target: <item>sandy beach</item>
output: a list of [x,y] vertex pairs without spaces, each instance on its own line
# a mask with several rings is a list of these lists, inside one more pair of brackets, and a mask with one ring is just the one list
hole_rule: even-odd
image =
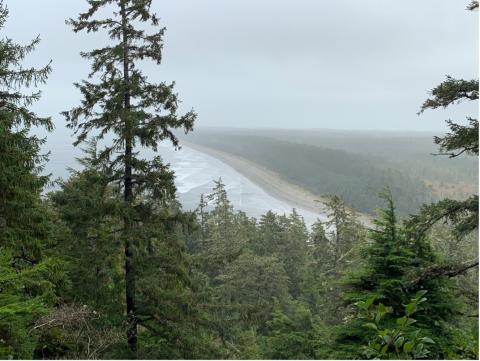
[[[314,212],[325,214],[327,209],[322,203],[326,198],[312,193],[296,185],[290,183],[286,181],[278,174],[246,159],[219,150],[185,141],[182,142],[188,147],[209,155],[225,163],[237,171],[264,190],[268,194],[295,207],[302,208]],[[363,214],[357,212],[358,220],[367,226],[371,226],[372,222],[371,216]]]

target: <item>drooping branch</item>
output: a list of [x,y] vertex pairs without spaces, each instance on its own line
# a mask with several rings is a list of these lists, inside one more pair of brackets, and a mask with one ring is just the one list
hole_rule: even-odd
[[472,0],[468,6],[467,5],[467,10],[471,10],[469,11],[475,10],[479,8],[479,4],[478,0]]
[[478,267],[479,263],[479,258],[472,260],[460,263],[435,265],[425,268],[421,274],[417,277],[411,281],[408,288],[412,289],[418,286],[423,282],[430,279],[442,277],[451,278],[463,274],[474,267]]
[[445,108],[452,104],[458,103],[464,100],[477,100],[479,96],[479,84],[478,80],[473,80],[455,79],[447,75],[446,80],[436,87],[431,90],[431,97],[424,102],[418,114],[422,113],[428,109]]
[[447,155],[451,158],[457,157],[464,153],[471,155],[478,155],[478,133],[479,129],[478,120],[470,117],[468,117],[469,125],[466,126],[455,123],[449,119],[446,122],[451,131],[451,132],[442,137],[434,137],[434,143],[440,146],[440,151],[439,155]]
[[474,195],[463,201],[445,199],[436,203],[422,206],[418,215],[411,216],[406,223],[409,233],[409,237],[413,239],[417,238],[426,233],[433,225],[442,220],[449,222],[454,225],[454,230],[457,236],[460,238],[473,231],[478,228],[478,195]]

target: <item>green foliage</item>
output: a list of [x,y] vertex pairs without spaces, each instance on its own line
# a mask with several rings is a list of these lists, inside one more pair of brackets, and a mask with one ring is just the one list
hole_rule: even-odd
[[[458,237],[462,237],[478,228],[478,195],[474,194],[467,199],[462,201],[448,199],[423,207],[418,215],[411,218],[410,226],[420,233],[426,232],[432,225],[441,220],[452,222],[456,229]],[[435,137],[434,142],[440,147],[440,154],[447,155],[451,158],[456,158],[462,154],[478,156],[478,120],[467,116],[468,125],[455,124],[451,119],[446,122],[451,131],[442,137]],[[457,79],[447,76],[446,80],[432,90],[430,98],[425,101],[421,108],[420,113],[428,109],[444,108],[462,101],[478,101],[479,93],[478,89],[479,85],[478,79],[470,80]],[[478,8],[478,1],[473,1],[467,9],[471,10]]]
[[[123,245],[123,255],[125,267],[124,283],[126,302],[126,315],[128,323],[127,338],[132,357],[136,357],[139,314],[139,307],[137,297],[140,293],[138,277],[142,274],[141,266],[136,263],[143,255],[156,252],[156,247],[152,246],[152,240],[162,236],[162,230],[156,230],[153,225],[163,216],[165,211],[159,209],[175,197],[173,174],[157,155],[152,159],[142,158],[136,150],[139,146],[157,151],[158,143],[168,139],[176,148],[179,142],[172,130],[179,128],[187,132],[192,130],[196,114],[192,111],[178,116],[179,100],[172,84],[150,82],[138,66],[147,59],[159,65],[162,59],[163,37],[166,29],[159,26],[159,19],[151,10],[151,0],[103,0],[97,1],[87,0],[89,8],[75,19],[69,19],[66,23],[72,26],[74,32],[84,31],[88,33],[104,30],[112,44],[80,54],[91,62],[91,72],[88,79],[74,85],[80,90],[83,98],[80,105],[63,113],[69,126],[77,136],[75,146],[91,139],[96,144],[109,134],[114,138],[96,155],[97,161],[108,169],[108,183],[122,189],[123,203],[120,208],[121,219],[119,237]],[[165,239],[162,244],[167,247],[173,244],[170,239]],[[113,13],[105,17],[102,11],[106,8]],[[174,255],[178,251],[175,245],[171,251]],[[168,269],[177,274],[178,269]]]
[[[104,155],[110,155],[117,150],[124,150],[124,145],[119,140],[130,138],[133,147],[137,144],[155,149],[160,142],[168,138],[176,147],[179,141],[172,132],[171,128],[182,128],[186,131],[192,130],[196,115],[191,111],[181,116],[177,115],[179,100],[174,91],[174,84],[161,83],[157,84],[151,83],[136,65],[141,61],[150,60],[159,65],[162,59],[163,37],[166,29],[159,26],[159,19],[150,9],[152,1],[114,0],[105,0],[95,1],[87,0],[90,8],[75,19],[70,19],[66,22],[72,26],[74,32],[84,31],[89,32],[105,30],[114,44],[80,54],[92,62],[92,71],[89,78],[94,80],[97,75],[101,82],[96,83],[85,81],[75,85],[81,92],[84,99],[81,105],[65,113],[69,126],[78,133],[77,144],[92,136],[91,131],[96,128],[101,132],[94,138],[101,139],[109,132],[113,132],[117,137],[112,146],[106,147]],[[114,9],[113,16],[99,20],[95,18],[106,5],[113,5]],[[152,163],[136,161],[132,166],[143,174]],[[141,25],[151,25],[155,32],[149,34]],[[113,164],[125,162],[121,155],[114,158]]]
[[213,279],[220,274],[225,267],[239,256],[246,247],[249,242],[249,234],[250,226],[249,221],[242,212],[234,213],[233,207],[228,199],[224,184],[220,180],[215,182],[215,186],[211,194],[207,195],[206,200],[212,204],[213,208],[209,213],[201,213],[202,237],[199,247],[199,256],[201,257],[205,272]]
[[[40,69],[23,67],[22,62],[33,51],[39,42],[39,37],[26,45],[15,44],[11,39],[5,38],[0,40],[0,281],[0,358],[32,358],[39,341],[32,329],[34,321],[58,301],[58,293],[66,284],[63,263],[58,257],[47,257],[52,240],[52,225],[49,213],[41,198],[41,192],[48,181],[48,177],[39,175],[46,157],[39,153],[43,140],[31,135],[30,131],[32,127],[44,128],[48,131],[53,128],[50,118],[40,117],[28,109],[40,96],[40,92],[25,94],[31,88],[44,83],[51,70],[49,65]],[[0,28],[4,28],[8,13],[6,6],[0,0]]]
[[374,304],[375,296],[371,297],[365,301],[359,301],[355,305],[358,309],[359,317],[367,321],[364,326],[376,332],[375,338],[368,343],[368,346],[364,346],[363,354],[369,359],[373,358],[378,359],[420,359],[427,358],[430,353],[427,345],[436,343],[429,337],[421,337],[421,329],[417,329],[414,325],[417,321],[411,316],[419,310],[419,306],[428,299],[424,297],[427,291],[419,291],[411,301],[405,305],[405,312],[404,316],[394,319],[390,324],[384,325],[383,322],[385,315],[392,312],[392,308],[386,307],[381,303],[377,305]]
[[304,268],[304,278],[302,286],[302,298],[308,302],[312,310],[325,322],[331,325],[337,323],[343,316],[344,312],[341,308],[341,296],[344,286],[340,280],[355,264],[361,262],[358,258],[358,251],[365,241],[365,229],[357,220],[355,212],[348,209],[343,201],[336,196],[331,196],[325,203],[328,218],[325,223],[318,222],[313,225],[310,239],[308,261]]
[[219,300],[223,303],[233,304],[237,306],[238,317],[238,322],[249,326],[262,325],[270,316],[275,299],[282,300],[288,298],[288,278],[282,265],[276,257],[257,256],[248,251],[241,254],[237,259],[228,265],[222,273],[216,279],[219,284],[217,290],[219,296]]
[[407,223],[412,232],[419,236],[426,233],[437,223],[441,221],[451,224],[454,230],[454,236],[459,239],[463,238],[471,233],[478,228],[478,195],[471,195],[468,199],[461,201],[449,199],[445,199],[435,203],[422,206],[418,214],[411,216]]
[[[448,119],[446,122],[451,131],[443,137],[435,137],[434,142],[439,146],[441,154],[445,154],[452,158],[456,157],[464,153],[470,155],[478,155],[478,133],[479,131],[478,120],[468,117],[469,125],[466,126],[455,123]],[[477,89],[478,87],[478,81],[477,83]]]
[[[302,133],[284,141],[279,133],[266,136],[231,135],[214,139],[213,146],[261,163],[314,192],[339,194],[327,197],[328,221],[315,223],[310,231],[295,209],[288,215],[266,214],[258,221],[234,210],[220,179],[210,195],[201,198],[198,212],[183,212],[175,198],[174,174],[159,156],[144,160],[137,151],[142,146],[156,151],[160,142],[167,139],[177,148],[179,141],[173,130],[192,131],[195,113],[178,114],[179,101],[171,83],[150,83],[138,66],[145,60],[161,63],[164,31],[156,15],[150,12],[152,0],[87,0],[88,10],[69,22],[75,32],[105,30],[112,44],[81,54],[93,63],[89,79],[76,85],[82,95],[81,105],[63,114],[78,137],[75,144],[88,143],[82,171],[76,171],[43,201],[41,195],[49,177],[39,175],[47,158],[39,153],[44,141],[29,134],[33,127],[53,128],[51,119],[39,117],[28,109],[41,93],[23,94],[28,88],[45,82],[51,66],[39,69],[22,67],[23,60],[38,45],[38,38],[23,47],[6,38],[0,44],[0,358],[85,359],[113,358],[178,359],[240,359],[381,358],[478,358],[478,260],[464,260],[477,250],[478,195],[460,200],[447,199],[421,207],[420,213],[399,225],[394,203],[403,214],[432,199],[422,177],[444,174],[431,164],[419,179],[403,174],[412,165],[409,151],[401,150],[401,161],[364,155],[379,152],[367,137],[360,141],[363,156],[337,150],[358,147],[354,140],[330,149],[317,147],[318,139]],[[467,126],[448,121],[450,133],[434,139],[441,152],[468,166],[459,155],[478,155],[478,120],[469,117]],[[421,110],[445,107],[461,100],[478,100],[478,80],[464,81],[449,77],[433,91]],[[382,195],[387,207],[381,209],[366,242],[364,228],[340,197],[361,210],[371,211],[377,203],[371,194],[388,183],[399,199],[396,203],[389,191]],[[0,29],[5,23],[8,12],[0,0]],[[394,154],[406,144],[401,141],[388,144]],[[113,10],[111,17],[102,17],[105,10]],[[478,1],[471,2],[469,9],[478,8]]]
[[[395,200],[402,214],[407,214],[416,211],[421,204],[433,201],[437,199],[426,185],[425,180],[413,175],[410,168],[403,165],[394,163],[389,159],[380,160],[375,156],[348,152],[337,149],[326,148],[320,140],[310,144],[290,139],[284,140],[275,139],[271,134],[244,134],[240,132],[223,132],[219,133],[203,131],[200,135],[188,137],[189,141],[226,152],[254,162],[278,174],[287,181],[306,189],[317,195],[334,194],[339,196],[350,206],[361,212],[374,213],[375,208],[379,205],[376,199],[376,195],[379,189],[389,186],[396,196]],[[417,167],[422,170],[423,159]],[[434,170],[438,170],[440,166],[432,166]],[[429,177],[431,181],[438,178]],[[392,154],[394,160],[397,154]]]
[[426,100],[422,106],[420,112],[422,112],[428,109],[435,109],[441,107],[445,108],[452,104],[458,103],[464,100],[474,100],[478,99],[478,91],[479,85],[478,80],[465,80],[461,79],[459,80],[455,79],[450,76],[447,76],[445,81],[430,91],[432,96],[432,97]]
[[240,332],[238,336],[236,341],[236,345],[237,353],[235,358],[242,359],[247,359],[251,360],[256,359],[261,359],[263,356],[260,349],[259,340],[257,333],[254,329],[247,329],[247,330]]
[[[175,201],[157,201],[153,196],[145,195],[137,212],[142,218],[142,227],[136,228],[134,253],[136,288],[136,317],[141,331],[138,336],[138,358],[183,358],[218,357],[219,353],[215,338],[209,328],[208,316],[201,305],[211,301],[208,295],[204,295],[202,278],[193,267],[186,253],[184,243],[188,232],[195,227],[189,214],[181,211]],[[97,158],[95,148],[91,148],[88,156],[81,161],[87,167],[82,171],[73,173],[68,182],[63,182],[61,190],[49,195],[61,221],[58,227],[64,227],[64,238],[58,247],[69,258],[71,266],[72,292],[65,295],[67,302],[85,304],[103,316],[95,321],[96,331],[116,335],[120,330],[125,331],[123,311],[125,304],[122,231],[124,203],[118,189],[109,182],[109,167]],[[101,347],[97,353],[100,357],[124,357],[129,354],[119,343],[127,340],[117,337],[116,353],[109,347]],[[71,345],[68,333],[55,342],[71,352],[84,355],[83,351]],[[60,352],[58,345],[51,353]],[[200,283],[193,285],[193,279]]]
[[310,311],[308,307],[299,301],[289,301],[282,305],[276,301],[272,314],[272,320],[268,322],[268,332],[263,341],[264,345],[263,356],[267,359],[310,359],[314,358],[313,339],[314,330]]
[[[356,280],[352,282],[353,288],[365,293],[365,291],[375,295],[380,298],[380,302],[384,299],[388,300],[388,306],[393,307],[396,314],[402,309],[402,304],[406,301],[403,292],[403,279],[405,275],[409,270],[415,257],[415,252],[408,243],[403,231],[398,227],[396,218],[394,205],[391,194],[388,192],[380,195],[386,200],[387,208],[379,210],[379,214],[378,218],[374,220],[375,228],[370,231],[369,238],[372,242],[364,251],[364,255],[367,266],[364,274],[360,274]],[[356,296],[352,294],[351,296],[354,301]]]
[[79,171],[72,171],[71,177],[66,181],[60,183],[60,190],[49,194],[50,200],[57,214],[58,219],[57,228],[61,233],[58,237],[57,250],[69,260],[72,286],[71,293],[64,296],[69,302],[79,302],[89,306],[98,312],[108,312],[111,324],[117,324],[123,320],[122,312],[123,296],[123,271],[120,264],[122,257],[122,244],[120,234],[122,227],[121,217],[122,203],[117,189],[109,184],[107,180],[109,176],[108,171],[104,164],[96,164],[96,150],[93,146],[88,152],[89,156],[81,160],[86,169]]
[[34,320],[47,311],[57,298],[57,285],[62,282],[62,271],[55,259],[45,259],[30,267],[19,268],[16,263],[11,251],[5,248],[0,248],[0,351],[0,357],[5,359],[9,358],[30,359],[37,345],[37,338],[32,329]]
[[[38,70],[34,68],[26,69],[21,65],[25,57],[31,53],[39,42],[39,37],[26,46],[15,44],[10,38],[0,40],[0,170],[0,246],[11,246],[22,258],[34,263],[40,259],[40,248],[39,241],[46,238],[48,231],[41,207],[40,193],[48,181],[48,177],[39,175],[46,157],[40,154],[40,147],[44,141],[28,134],[32,126],[42,127],[50,131],[53,127],[50,118],[41,118],[27,108],[40,97],[40,91],[29,94],[22,94],[25,89],[44,83],[51,70],[49,65]],[[0,6],[0,27],[4,27],[8,14],[7,8],[1,1]]]
[[[387,207],[379,212],[379,218],[375,220],[376,228],[370,232],[371,243],[364,249],[364,268],[349,276],[344,298],[347,304],[372,304],[373,300],[377,300],[392,312],[384,312],[382,316],[387,324],[391,324],[404,313],[404,308],[418,291],[428,291],[430,297],[426,300],[422,300],[423,312],[417,316],[417,327],[424,329],[427,336],[435,340],[436,346],[431,348],[432,355],[436,357],[443,357],[442,342],[446,343],[451,345],[452,340],[444,326],[446,322],[453,320],[458,303],[454,300],[452,285],[445,279],[436,275],[430,275],[428,270],[434,265],[437,260],[428,240],[423,237],[411,239],[408,232],[396,222],[395,211],[391,196],[388,192],[381,195],[386,201]],[[337,346],[347,353],[352,352],[356,345],[365,344],[369,334],[363,330],[361,325],[356,318],[350,318],[339,328],[337,342]],[[419,282],[413,280],[419,275],[424,275]],[[406,312],[411,312],[409,307]]]

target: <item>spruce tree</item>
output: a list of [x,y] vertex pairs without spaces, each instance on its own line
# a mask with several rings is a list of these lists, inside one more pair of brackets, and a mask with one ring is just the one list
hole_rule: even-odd
[[225,267],[232,262],[239,256],[249,243],[248,232],[250,226],[249,222],[241,212],[235,213],[232,205],[228,198],[225,186],[221,180],[216,181],[212,193],[207,196],[208,201],[212,203],[213,209],[209,212],[204,214],[204,236],[199,256],[204,270],[209,276],[215,285],[217,276],[222,273]]
[[[474,194],[465,200],[445,199],[435,203],[422,206],[418,215],[412,216],[410,225],[416,229],[417,234],[425,233],[436,223],[443,220],[450,222],[454,225],[457,237],[462,238],[478,228],[478,195]],[[434,141],[439,147],[439,155],[449,156],[454,159],[461,156],[478,156],[478,134],[479,130],[478,119],[471,117],[467,117],[468,124],[460,124],[450,120],[445,121],[451,131],[443,136],[435,136]],[[479,84],[478,79],[466,80],[453,78],[447,75],[446,80],[431,90],[431,97],[426,100],[421,108],[420,114],[429,109],[445,108],[463,101],[477,101],[479,96]]]
[[285,270],[289,278],[289,284],[290,294],[295,298],[300,295],[300,289],[303,279],[303,275],[302,271],[307,259],[307,254],[308,232],[303,218],[293,209],[291,214],[287,217],[279,217],[285,221],[284,242],[280,249],[280,258],[284,264]]
[[[454,224],[457,237],[461,238],[478,229],[478,194],[474,194],[465,200],[445,199],[436,203],[422,206],[420,212],[411,219],[410,226],[415,229],[416,236],[426,232],[436,223],[443,220]],[[479,128],[478,119],[474,117],[466,117],[467,124],[461,124],[449,119],[445,121],[450,131],[443,136],[434,136],[434,143],[439,146],[439,155],[445,155],[453,159],[463,155],[478,157],[479,152],[478,148]],[[448,75],[445,80],[430,91],[430,96],[422,105],[418,115],[427,110],[446,108],[464,101],[478,101],[479,95],[479,79],[456,79]],[[480,3],[476,0],[472,0],[466,9],[471,11],[478,10]]]
[[303,272],[303,281],[301,287],[301,293],[302,299],[306,301],[315,314],[319,313],[324,308],[322,304],[325,300],[325,295],[329,278],[329,273],[332,269],[333,265],[332,248],[323,223],[319,219],[312,225],[309,237],[307,260]]
[[282,301],[288,298],[288,278],[282,265],[277,258],[270,256],[256,256],[248,250],[240,255],[235,261],[228,265],[222,274],[217,277],[219,283],[217,291],[221,301],[231,305],[235,308],[236,326],[242,325],[243,327],[261,330],[265,327],[265,322],[269,317],[275,299]]
[[[46,158],[40,150],[44,140],[30,134],[31,127],[39,127],[50,131],[54,127],[49,117],[40,117],[29,109],[32,104],[40,98],[40,91],[25,93],[28,89],[44,84],[51,69],[49,64],[40,69],[23,67],[22,62],[32,52],[40,41],[38,37],[26,45],[20,45],[7,38],[0,39],[0,339],[0,358],[32,358],[35,350],[38,346],[37,335],[33,330],[33,323],[37,318],[56,302],[58,289],[63,284],[64,276],[60,260],[46,255],[51,243],[51,219],[40,194],[48,181],[48,176],[40,175]],[[4,28],[8,15],[8,11],[4,3],[0,0],[0,29]]]
[[[185,251],[185,241],[196,227],[190,213],[181,211],[174,200],[161,200],[145,194],[142,200],[142,210],[139,214],[142,220],[142,227],[137,228],[137,246],[135,254],[137,290],[137,319],[143,330],[139,338],[138,357],[158,359],[219,358],[215,335],[209,319],[211,296],[204,276],[197,271]],[[120,190],[108,181],[110,177],[108,163],[99,161],[94,146],[81,161],[85,168],[74,172],[69,180],[61,183],[61,190],[50,195],[61,222],[56,226],[65,228],[64,238],[59,240],[58,251],[66,255],[70,262],[72,290],[63,296],[66,302],[85,305],[96,311],[98,316],[91,331],[116,334],[125,327],[123,315],[124,302],[121,237],[123,216],[121,211],[123,200]],[[100,357],[111,358],[126,357],[123,345],[124,337],[115,339],[115,345],[102,351]],[[164,169],[165,176],[173,174]]]
[[275,256],[282,262],[289,279],[289,291],[292,296],[297,297],[300,293],[300,287],[303,277],[302,270],[307,258],[308,231],[302,217],[293,209],[290,215],[283,215],[279,216],[270,211],[261,217],[256,238],[252,245],[253,251],[260,255]]
[[310,310],[305,304],[297,300],[286,300],[282,302],[275,302],[273,308],[271,320],[267,321],[267,334],[262,340],[262,354],[265,359],[315,359],[314,340],[314,327]]
[[[343,299],[346,305],[352,305],[358,302],[365,302],[374,299],[376,304],[381,303],[392,310],[384,319],[387,325],[403,315],[404,307],[415,296],[418,291],[427,291],[429,296],[422,306],[422,312],[418,315],[416,327],[424,329],[425,335],[434,339],[437,345],[451,343],[442,325],[453,316],[456,305],[447,280],[434,278],[415,283],[411,281],[435,262],[437,257],[431,247],[428,239],[424,238],[413,240],[409,237],[404,227],[398,223],[392,197],[389,191],[381,194],[386,203],[386,207],[380,210],[373,229],[369,233],[369,243],[362,252],[363,268],[357,269],[347,277]],[[360,345],[366,345],[366,339],[372,335],[372,331],[365,327],[363,321],[355,317],[348,317],[346,322],[340,326],[337,336],[336,345],[342,357],[357,353]],[[443,357],[438,345],[434,351],[436,357]]]
[[108,317],[110,325],[117,325],[123,323],[123,298],[123,273],[118,264],[122,256],[122,245],[121,240],[122,220],[120,212],[122,201],[118,187],[114,187],[108,180],[111,176],[107,163],[98,161],[96,147],[93,145],[87,149],[84,157],[80,161],[84,168],[80,171],[72,171],[69,179],[59,183],[60,189],[49,194],[49,198],[57,214],[58,220],[56,227],[58,231],[62,233],[57,242],[57,252],[63,254],[68,260],[70,264],[70,281],[72,285],[72,293],[64,296],[68,302],[85,304]]
[[[375,296],[377,300],[393,308],[394,315],[399,315],[403,310],[402,304],[409,300],[408,296],[403,296],[403,286],[404,277],[415,256],[415,253],[408,244],[404,233],[398,225],[394,204],[390,193],[382,193],[381,195],[386,203],[386,208],[379,210],[379,214],[378,218],[374,220],[375,228],[370,230],[369,237],[371,243],[363,252],[363,257],[367,265],[366,270],[358,275],[352,283],[347,298],[355,302],[371,296]],[[358,296],[354,294],[357,289],[361,292]]]
[[[148,59],[159,65],[162,59],[163,36],[166,29],[159,26],[159,19],[151,10],[152,0],[87,0],[89,8],[76,19],[71,19],[66,22],[72,26],[74,32],[84,31],[89,32],[106,31],[112,43],[102,48],[83,53],[82,56],[92,62],[92,69],[88,80],[76,84],[83,97],[81,105],[64,113],[69,127],[73,129],[77,136],[76,145],[91,137],[96,141],[100,141],[107,135],[113,135],[113,141],[99,153],[99,158],[107,160],[113,174],[111,182],[116,183],[122,189],[124,202],[122,238],[124,245],[126,310],[129,325],[127,333],[128,343],[133,356],[137,353],[137,300],[136,253],[139,246],[139,230],[141,226],[142,195],[149,194],[157,198],[171,197],[173,190],[165,179],[165,170],[160,158],[156,157],[152,160],[143,159],[136,150],[141,147],[157,150],[157,145],[164,140],[169,140],[176,148],[179,142],[172,129],[181,128],[186,132],[191,131],[196,115],[193,111],[178,116],[179,99],[174,91],[174,83],[170,84],[149,82],[147,77],[139,68],[139,63]],[[103,9],[113,9],[112,17],[102,17]],[[149,25],[156,30],[149,34],[145,29]]]
[[324,223],[318,220],[311,226],[310,241],[310,245],[312,257],[319,267],[324,267],[328,261],[329,255],[331,251],[331,247],[324,225]]
[[[0,246],[14,246],[19,257],[28,262],[35,262],[39,256],[38,239],[46,236],[46,229],[42,228],[42,213],[39,209],[40,205],[40,194],[47,182],[49,177],[40,175],[47,157],[40,153],[40,149],[45,140],[29,134],[32,127],[39,127],[50,131],[54,128],[51,119],[47,117],[41,117],[29,110],[30,106],[40,98],[40,90],[25,95],[22,90],[45,83],[51,68],[49,64],[39,69],[22,67],[22,63],[27,55],[34,51],[40,40],[38,37],[26,45],[20,45],[7,38],[0,40],[0,166],[2,170],[0,178]],[[4,27],[8,15],[8,11],[2,0],[0,4],[0,28]]]
[[317,279],[305,290],[309,290],[310,295],[306,295],[309,299],[316,298],[320,302],[313,307],[318,311],[318,316],[325,322],[329,324],[337,324],[344,316],[344,311],[341,306],[341,297],[344,287],[340,280],[353,268],[358,261],[358,251],[365,241],[365,228],[358,222],[355,212],[347,208],[344,202],[337,196],[329,196],[325,204],[328,211],[328,220],[324,223],[326,230],[326,239],[323,239],[325,248],[320,262],[313,262],[312,265],[315,269],[310,268],[306,273],[310,275],[315,274]]
[[278,252],[282,241],[281,236],[282,229],[279,223],[278,216],[270,210],[267,213],[261,216],[259,221],[258,228],[258,239],[252,244],[252,248],[257,255],[264,256],[272,255]]
[[326,228],[329,229],[330,249],[332,257],[331,263],[332,263],[333,274],[338,273],[341,267],[348,263],[356,246],[362,241],[362,227],[357,220],[355,211],[348,209],[344,201],[335,195],[327,197],[325,204],[328,210],[328,220],[325,224]]

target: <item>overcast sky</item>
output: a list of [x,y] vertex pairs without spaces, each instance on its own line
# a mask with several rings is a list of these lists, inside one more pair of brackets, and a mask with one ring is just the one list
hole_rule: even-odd
[[[294,0],[153,0],[153,7],[167,28],[163,63],[160,67],[148,66],[146,71],[158,80],[175,81],[184,109],[194,108],[199,116],[197,126],[414,130],[443,131],[443,119],[450,117],[460,119],[476,113],[478,104],[464,104],[446,111],[430,111],[419,117],[416,113],[430,89],[439,83],[446,74],[467,78],[478,77],[478,13],[465,11],[468,0]],[[4,34],[19,42],[26,42],[40,33],[42,41],[37,50],[28,60],[28,64],[42,65],[52,59],[53,71],[47,85],[43,87],[43,99],[34,107],[40,114],[53,116],[57,128],[55,136],[70,134],[59,112],[78,104],[79,96],[72,83],[86,77],[90,65],[79,56],[79,52],[102,46],[109,40],[103,35],[74,34],[63,22],[86,9],[86,2],[81,0],[5,0],[11,12]]]

